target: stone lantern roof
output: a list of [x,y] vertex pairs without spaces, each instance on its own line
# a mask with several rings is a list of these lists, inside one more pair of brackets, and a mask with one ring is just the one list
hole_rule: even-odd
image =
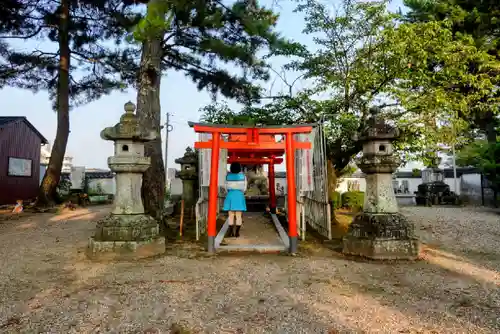
[[107,140],[113,141],[125,139],[142,142],[145,142],[153,140],[157,137],[157,133],[153,131],[146,130],[140,126],[138,116],[134,113],[136,108],[136,107],[133,103],[129,101],[124,106],[125,113],[120,117],[120,122],[112,127],[108,127],[102,130],[100,135],[102,139]]
[[363,143],[363,156],[355,160],[358,167],[366,174],[392,173],[398,168],[401,163],[401,159],[396,155],[392,154],[392,150],[390,151],[385,148],[385,144],[382,144],[377,147],[373,147],[372,143],[382,140],[391,142],[400,135],[397,128],[389,124],[387,124],[380,114],[380,110],[377,106],[370,109],[370,117],[365,127],[356,139]]
[[180,164],[187,164],[196,165],[198,160],[196,153],[191,147],[187,147],[184,155],[180,158],[175,159],[175,163]]
[[364,128],[357,137],[357,140],[364,142],[373,140],[386,139],[393,139],[398,138],[400,134],[399,130],[395,127],[387,123],[380,113],[380,107],[371,107],[370,110],[370,116],[365,127]]
[[175,160],[175,163],[181,164],[181,171],[177,172],[178,177],[184,181],[189,180],[196,180],[198,177],[197,164],[198,160],[196,152],[191,148],[187,146],[184,156]]

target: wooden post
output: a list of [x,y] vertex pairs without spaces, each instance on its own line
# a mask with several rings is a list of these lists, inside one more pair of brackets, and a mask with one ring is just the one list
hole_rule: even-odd
[[484,179],[482,171],[480,175],[481,191],[481,200],[482,206],[485,206],[485,202],[484,187]]
[[208,208],[207,229],[208,239],[208,244],[207,248],[208,252],[215,252],[216,223],[217,216],[218,200],[218,184],[220,144],[220,132],[214,131],[212,134],[211,161],[210,172],[209,201]]
[[183,228],[184,212],[184,200],[181,200],[181,207],[180,224],[180,235],[182,238],[183,232]]
[[296,194],[295,171],[294,161],[295,159],[295,150],[293,134],[289,132],[286,135],[286,169],[287,181],[288,195],[287,200],[288,208],[287,206],[288,224],[288,231],[290,242],[290,253],[294,254],[298,251],[297,228],[297,199]]

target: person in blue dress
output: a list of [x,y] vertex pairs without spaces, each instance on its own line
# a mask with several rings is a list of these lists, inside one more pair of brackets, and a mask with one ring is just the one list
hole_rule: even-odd
[[227,174],[226,179],[226,184],[227,194],[224,202],[223,209],[224,211],[228,211],[229,217],[229,232],[228,237],[238,237],[240,236],[239,232],[242,225],[242,213],[247,210],[246,205],[245,193],[247,186],[247,181],[245,176],[242,172],[241,165],[238,163],[232,163],[230,167],[230,173]]

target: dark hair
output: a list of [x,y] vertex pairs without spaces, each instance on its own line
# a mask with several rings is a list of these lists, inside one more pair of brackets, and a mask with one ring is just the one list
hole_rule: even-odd
[[241,165],[238,163],[232,163],[230,166],[230,172],[236,174],[241,172]]

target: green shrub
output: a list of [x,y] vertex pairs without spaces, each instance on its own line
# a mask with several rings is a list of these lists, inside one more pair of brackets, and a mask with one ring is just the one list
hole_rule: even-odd
[[341,194],[338,192],[336,191],[332,193],[331,203],[332,209],[336,210],[337,209],[341,208],[342,204],[341,198]]
[[417,177],[421,177],[421,170],[417,168],[413,168],[415,169],[412,169],[412,176]]
[[347,208],[353,210],[358,210],[362,208],[363,207],[364,199],[364,192],[358,191],[350,191],[342,193],[341,198],[342,207]]

